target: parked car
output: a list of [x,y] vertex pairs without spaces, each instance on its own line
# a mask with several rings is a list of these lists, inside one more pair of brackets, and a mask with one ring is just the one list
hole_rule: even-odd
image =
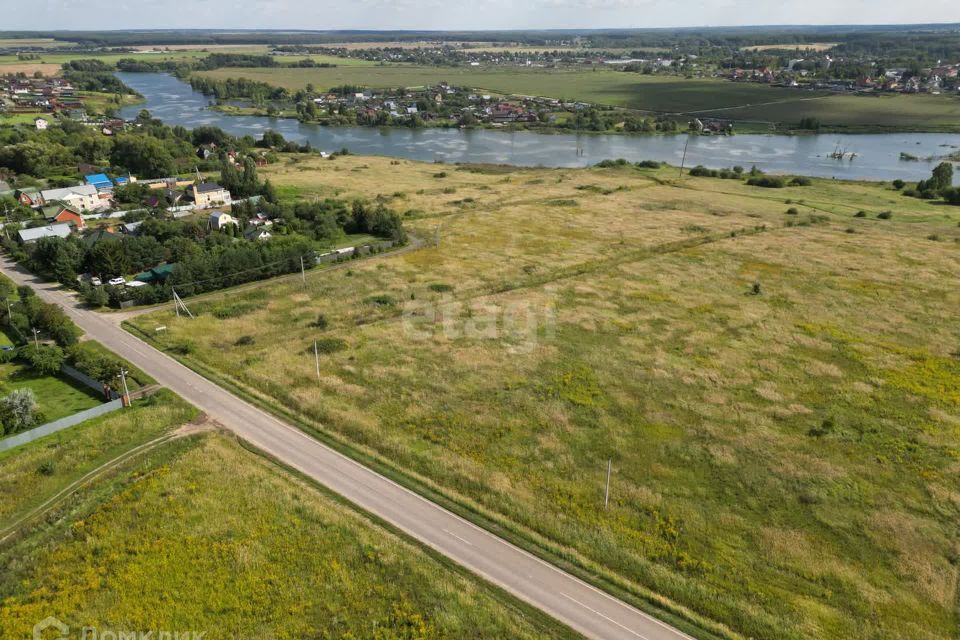
[[125,285],[126,283],[125,279],[121,277],[117,277],[109,280],[108,284],[112,286],[118,286]]
[[102,281],[97,277],[92,277],[90,281],[91,285],[96,287],[102,285]]

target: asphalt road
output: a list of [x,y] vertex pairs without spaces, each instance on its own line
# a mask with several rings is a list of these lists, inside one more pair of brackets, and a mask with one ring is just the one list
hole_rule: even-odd
[[248,442],[299,471],[475,573],[557,619],[586,636],[594,639],[693,640],[687,635],[626,604],[518,548],[335,451],[298,430],[237,397],[118,327],[117,319],[79,307],[74,296],[49,283],[44,283],[4,258],[0,260],[0,270],[16,282],[32,286],[43,299],[59,304],[88,335],[134,364]]

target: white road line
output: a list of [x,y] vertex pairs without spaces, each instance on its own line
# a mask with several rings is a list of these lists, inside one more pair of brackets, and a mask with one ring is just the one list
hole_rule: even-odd
[[587,610],[635,636],[644,640],[648,640],[648,638],[619,623],[596,610],[586,605],[563,592],[557,592],[562,596]]
[[473,546],[473,544],[467,540],[450,531],[446,529],[443,529],[444,532],[448,534],[466,544],[470,546]]

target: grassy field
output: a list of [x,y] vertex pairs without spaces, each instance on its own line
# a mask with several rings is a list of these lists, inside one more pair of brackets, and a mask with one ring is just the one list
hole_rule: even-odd
[[[291,194],[386,197],[422,238],[440,238],[440,246],[309,276],[307,288],[292,280],[205,298],[193,322],[161,311],[134,321],[145,334],[164,324],[160,345],[217,374],[254,398],[295,409],[299,418],[504,525],[637,593],[657,592],[667,600],[752,638],[947,639],[956,634],[960,451],[960,332],[954,314],[960,299],[953,279],[960,265],[960,210],[902,197],[885,185],[814,180],[814,186],[769,190],[712,178],[676,178],[676,170],[449,168],[441,179],[433,165],[366,157],[275,164],[263,174]],[[610,509],[602,509],[607,460],[613,463]],[[218,321],[217,305],[243,306],[246,314]],[[311,347],[316,339],[325,346],[318,381]]]
[[445,81],[498,93],[556,97],[656,112],[698,114],[748,121],[796,124],[804,117],[817,117],[826,126],[865,128],[902,128],[924,130],[956,130],[960,112],[960,98],[953,96],[928,96],[862,97],[766,86],[755,83],[736,83],[715,79],[688,79],[664,76],[650,76],[606,70],[585,71],[490,67],[421,67],[405,65],[324,68],[322,69],[220,69],[200,74],[218,78],[245,77],[294,90],[304,88],[309,82],[322,89],[345,84],[359,84],[376,88],[422,86]]
[[99,504],[79,499],[60,526],[40,531],[35,537],[0,552],[0,637],[27,638],[34,623],[53,614],[76,629],[91,625],[103,631],[153,631],[154,637],[166,630],[205,632],[210,640],[241,637],[286,639],[325,638],[433,639],[438,638],[575,638],[574,634],[364,518],[327,495],[299,481],[220,434],[205,434],[170,442],[127,471],[121,471],[109,494],[100,489]]
[[130,410],[109,414],[27,445],[0,454],[0,531],[81,477],[120,455],[180,426],[196,417],[197,411],[169,392],[161,391],[148,401],[137,401]]
[[28,388],[34,391],[39,411],[42,415],[42,422],[49,422],[96,406],[104,402],[103,398],[95,396],[88,388],[65,378],[35,374],[27,364],[16,362],[0,363],[0,396],[5,396],[17,389]]

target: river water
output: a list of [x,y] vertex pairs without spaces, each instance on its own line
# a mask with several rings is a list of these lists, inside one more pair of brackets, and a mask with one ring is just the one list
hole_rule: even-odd
[[[486,130],[382,128],[366,127],[326,127],[294,120],[252,116],[233,116],[206,109],[211,100],[175,77],[164,74],[117,73],[121,80],[144,96],[147,103],[122,109],[121,116],[132,119],[143,107],[170,126],[179,125],[191,128],[203,125],[214,125],[232,134],[257,136],[270,128],[282,134],[286,139],[310,143],[314,148],[331,152],[345,147],[355,154],[388,156],[421,161],[513,164],[523,166],[572,167],[588,166],[605,159],[624,158],[631,161],[654,160],[680,165],[688,135],[643,136],[590,134],[551,134]],[[900,161],[901,151],[922,158],[947,155],[960,149],[960,134],[889,134],[846,135],[828,134],[802,136],[740,135],[729,137],[689,136],[686,166],[701,164],[714,168],[755,165],[770,173],[797,174],[839,179],[916,180],[928,177],[935,163]],[[839,146],[859,155],[854,161],[837,161],[828,156]]]

